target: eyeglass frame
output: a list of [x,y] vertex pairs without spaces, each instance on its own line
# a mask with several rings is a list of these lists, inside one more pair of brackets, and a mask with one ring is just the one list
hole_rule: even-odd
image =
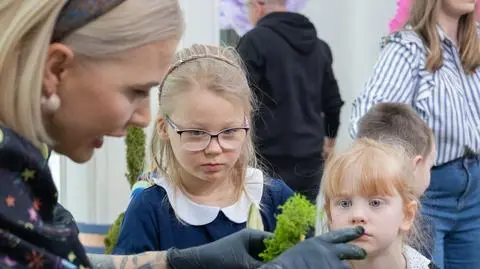
[[[250,129],[250,127],[247,119],[245,116],[245,125],[247,126],[241,127],[234,127],[223,129],[218,132],[215,134],[213,134],[205,130],[199,129],[190,128],[188,129],[181,129],[171,120],[169,116],[166,116],[165,118],[167,122],[174,130],[179,136],[181,138],[182,133],[189,131],[197,131],[202,132],[210,136],[208,142],[204,148],[194,151],[202,151],[206,149],[210,144],[213,138],[216,138],[219,145],[222,149],[227,150],[232,150],[230,149],[225,149],[220,142],[219,137],[219,135],[227,131],[232,130],[245,130],[246,136],[245,134],[245,138],[247,136]],[[192,150],[187,150],[190,151]]]

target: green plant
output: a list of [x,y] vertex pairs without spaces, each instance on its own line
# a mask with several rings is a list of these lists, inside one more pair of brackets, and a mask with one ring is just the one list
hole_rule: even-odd
[[144,168],[146,136],[143,129],[136,127],[131,127],[127,130],[127,134],[125,139],[126,145],[126,151],[127,167],[128,171],[126,175],[131,188],[135,183],[137,179],[141,174]]
[[289,198],[284,205],[280,206],[282,213],[277,216],[277,223],[272,237],[266,239],[265,242],[266,249],[260,254],[260,258],[267,262],[272,260],[278,256],[286,250],[304,240],[310,229],[314,228],[316,217],[316,206],[309,201],[303,196],[299,194],[296,194]]
[[[143,129],[136,127],[129,127],[127,130],[127,134],[125,140],[126,146],[126,150],[127,170],[126,177],[129,183],[131,189],[141,174],[144,168],[145,153],[146,143],[146,136]],[[105,254],[111,254],[116,245],[121,225],[124,217],[124,213],[121,213],[114,222],[108,232],[104,239],[105,249]]]
[[104,253],[108,254],[111,254],[115,248],[120,230],[121,224],[124,218],[124,212],[117,217],[117,218],[112,225],[104,239],[105,249]]

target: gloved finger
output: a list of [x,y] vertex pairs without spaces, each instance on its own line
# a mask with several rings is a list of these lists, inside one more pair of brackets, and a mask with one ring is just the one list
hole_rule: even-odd
[[364,259],[367,255],[366,251],[361,248],[351,244],[332,244],[330,249],[339,259],[344,260],[359,260]]
[[318,236],[319,239],[333,244],[338,243],[346,243],[354,240],[360,237],[364,232],[364,228],[360,226],[358,226],[354,228],[349,228],[341,229],[329,232]]
[[352,267],[347,262],[343,262],[340,268],[337,269],[352,269]]
[[245,257],[244,261],[242,261],[246,264],[240,268],[256,269],[260,268],[264,263],[253,257],[249,256],[250,257]]
[[265,243],[264,244],[265,239],[270,238],[274,234],[267,232],[255,230],[251,230],[249,231],[248,250],[249,254],[256,259],[259,259],[259,254],[263,252],[266,248]]

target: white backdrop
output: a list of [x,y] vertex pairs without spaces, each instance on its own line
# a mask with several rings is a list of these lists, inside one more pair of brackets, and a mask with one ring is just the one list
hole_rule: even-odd
[[[342,122],[338,139],[338,146],[343,147],[351,141],[347,132],[352,99],[360,92],[366,80],[372,71],[372,67],[378,55],[381,36],[387,33],[389,19],[393,16],[395,7],[395,0],[309,0],[308,4],[303,13],[313,21],[317,28],[319,37],[328,42],[332,49],[334,56],[334,68],[340,87],[342,96],[346,103],[342,112]],[[129,195],[129,189],[125,178],[126,168],[124,140],[111,138],[106,140],[103,149],[99,150],[91,161],[83,165],[75,164],[63,157],[53,156],[50,162],[55,180],[59,186],[60,202],[68,208],[79,222],[102,224],[110,224],[120,212],[124,211],[128,203]],[[219,0],[179,0],[184,10],[187,24],[186,31],[180,47],[188,46],[194,43],[219,44],[219,27],[218,16]],[[155,92],[152,99],[152,112],[156,114],[157,95]],[[145,132],[150,133],[151,127]]]
[[333,52],[334,58],[334,68],[340,88],[341,94],[345,102],[342,112],[340,129],[337,140],[339,148],[343,148],[351,142],[348,132],[348,122],[351,112],[351,104],[353,100],[360,92],[371,73],[379,52],[381,37],[388,33],[388,23],[394,15],[396,4],[396,0],[310,0],[307,5],[304,14],[312,20],[317,28],[318,36],[328,42]]

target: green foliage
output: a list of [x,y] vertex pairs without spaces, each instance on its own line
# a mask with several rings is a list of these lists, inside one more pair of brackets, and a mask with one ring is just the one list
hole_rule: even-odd
[[277,221],[276,228],[272,237],[265,240],[266,250],[260,254],[260,258],[267,262],[272,260],[291,247],[297,244],[304,239],[309,230],[314,227],[316,219],[316,206],[310,202],[303,196],[299,194],[296,194],[288,199],[284,205],[280,206],[283,212],[276,217]]
[[[127,134],[125,140],[126,145],[126,149],[127,171],[126,176],[131,189],[133,185],[134,185],[138,178],[141,174],[144,168],[145,153],[146,145],[146,136],[143,129],[136,127],[128,127]],[[121,225],[124,217],[124,213],[121,213],[112,225],[110,229],[104,239],[105,249],[105,254],[111,254],[116,245]]]
[[115,247],[117,242],[120,229],[124,217],[124,213],[121,213],[117,218],[113,224],[105,237],[104,241],[105,247],[105,254],[111,254],[113,251]]
[[126,142],[126,151],[127,167],[128,171],[126,175],[131,188],[141,174],[143,170],[144,166],[145,155],[146,141],[146,136],[143,129],[136,127],[129,127],[125,140]]

